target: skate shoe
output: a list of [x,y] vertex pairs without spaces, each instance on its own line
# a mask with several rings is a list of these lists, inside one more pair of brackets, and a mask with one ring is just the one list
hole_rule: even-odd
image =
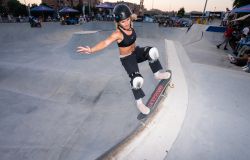
[[142,114],[148,115],[150,113],[150,109],[145,105],[142,103],[138,104],[137,103],[137,107]]
[[162,73],[158,71],[159,72],[154,73],[154,75],[155,79],[160,80],[165,79],[169,79],[171,76],[171,72],[162,72]]
[[249,67],[244,68],[241,70],[245,71],[248,71],[249,69]]
[[244,69],[248,68],[248,65],[246,65],[240,68]]
[[228,57],[231,63],[236,63],[236,58],[233,56],[229,54],[228,53]]

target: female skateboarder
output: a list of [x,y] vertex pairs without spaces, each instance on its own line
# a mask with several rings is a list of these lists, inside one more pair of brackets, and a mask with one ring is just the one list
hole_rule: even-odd
[[92,54],[105,48],[112,43],[116,41],[119,48],[120,56],[120,60],[128,75],[131,79],[130,84],[131,82],[132,91],[135,98],[137,107],[141,113],[146,114],[150,114],[150,109],[142,103],[142,99],[145,95],[142,89],[142,85],[144,80],[142,76],[139,71],[138,64],[144,61],[148,60],[150,68],[154,74],[154,77],[159,80],[163,79],[167,79],[171,76],[171,72],[160,72],[162,67],[158,59],[159,55],[157,48],[153,47],[140,47],[135,45],[136,35],[135,31],[132,26],[132,14],[130,9],[127,5],[123,4],[117,4],[114,9],[113,12],[117,29],[106,39],[100,42],[93,47],[85,46],[80,46],[77,48],[77,52],[82,53],[88,54]]

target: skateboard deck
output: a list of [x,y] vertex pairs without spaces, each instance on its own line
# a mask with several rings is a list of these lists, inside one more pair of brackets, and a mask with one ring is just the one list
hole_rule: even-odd
[[[158,104],[164,96],[164,94],[168,86],[170,85],[171,77],[168,79],[164,79],[159,82],[155,89],[152,93],[146,104],[147,107],[150,108],[150,113],[148,115],[142,114],[144,113],[139,113],[139,115],[137,117],[138,120],[146,120],[149,115],[154,111]],[[171,71],[169,70],[167,71],[171,73]],[[171,75],[172,77],[172,74]]]

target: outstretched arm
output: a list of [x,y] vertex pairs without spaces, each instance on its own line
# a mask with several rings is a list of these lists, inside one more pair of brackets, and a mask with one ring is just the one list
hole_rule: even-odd
[[77,52],[81,53],[82,54],[87,53],[85,54],[90,54],[101,50],[105,48],[115,41],[119,39],[119,37],[118,32],[115,32],[113,33],[106,39],[100,42],[94,46],[93,47],[85,46],[81,46],[77,47]]

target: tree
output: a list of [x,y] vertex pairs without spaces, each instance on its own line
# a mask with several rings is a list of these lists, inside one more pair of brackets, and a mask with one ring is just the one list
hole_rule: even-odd
[[51,8],[53,8],[46,3],[44,2],[39,5],[41,5]]
[[21,5],[19,1],[15,0],[9,0],[7,3],[7,7],[9,12],[13,14],[18,10],[18,6]]
[[[82,3],[78,3],[78,5],[72,8],[76,9],[81,13],[82,13],[82,9],[83,5]],[[83,14],[85,14],[84,12]]]
[[181,7],[177,13],[177,16],[182,17],[184,17],[185,13],[185,10],[183,6],[182,9]]
[[0,15],[6,15],[7,14],[7,10],[6,7],[5,7],[1,5],[0,6]]
[[237,8],[250,4],[250,0],[234,0],[233,5],[234,8]]
[[11,14],[13,14],[13,16],[26,15],[27,15],[27,10],[26,6],[20,3],[19,1],[15,0],[9,0],[7,3],[8,12]]
[[32,5],[31,3],[31,8],[39,6],[37,4],[33,3]]

